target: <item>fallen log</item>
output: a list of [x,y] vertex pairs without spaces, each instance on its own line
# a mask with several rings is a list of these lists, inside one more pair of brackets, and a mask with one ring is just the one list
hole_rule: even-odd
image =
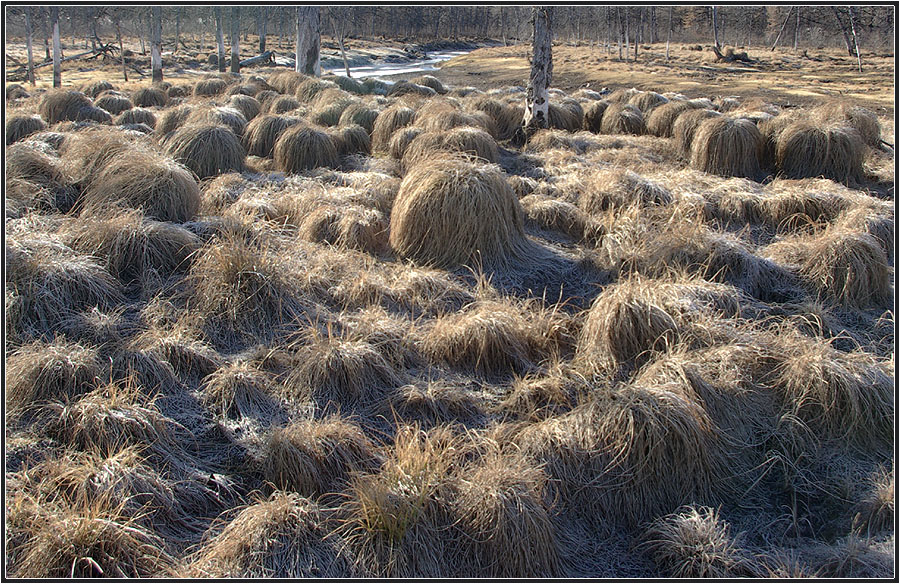
[[274,63],[274,51],[265,51],[265,52],[257,56],[240,61],[240,66],[243,67],[260,64]]

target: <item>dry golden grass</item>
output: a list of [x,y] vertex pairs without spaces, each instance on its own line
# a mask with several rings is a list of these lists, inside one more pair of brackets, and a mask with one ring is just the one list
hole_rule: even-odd
[[747,119],[719,116],[702,121],[697,128],[691,141],[691,167],[696,169],[726,177],[734,176],[755,179],[761,175],[760,162],[762,158],[763,146],[763,138],[755,124]]
[[294,173],[319,167],[336,167],[338,153],[333,138],[325,132],[319,128],[301,123],[290,126],[281,132],[275,143],[273,150],[273,158],[278,169],[287,173]]
[[166,154],[187,167],[202,179],[233,171],[243,172],[246,154],[238,136],[228,127],[212,123],[188,124],[186,120],[184,125],[175,130],[165,141],[165,150]]
[[398,103],[380,112],[373,123],[372,138],[373,153],[385,153],[389,143],[395,131],[401,128],[408,126],[414,122],[416,115],[415,110],[401,105]]
[[18,116],[11,116],[7,118],[5,129],[5,145],[8,146],[13,143],[23,139],[32,134],[46,129],[47,125],[39,116],[29,115],[20,115]]
[[788,178],[799,178],[823,176],[844,183],[859,182],[862,178],[863,170],[862,166],[865,150],[860,134],[851,126],[819,126],[803,121],[789,125],[778,135],[775,150],[775,163],[778,173]]

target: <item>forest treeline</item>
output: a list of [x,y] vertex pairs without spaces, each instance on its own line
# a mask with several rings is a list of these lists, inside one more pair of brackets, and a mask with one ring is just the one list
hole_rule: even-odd
[[[810,6],[643,6],[554,6],[553,34],[557,42],[612,44],[625,35],[641,44],[658,42],[713,43],[743,47],[786,46],[809,48],[844,46],[853,53],[849,32],[854,29],[861,50],[890,50],[893,46],[895,7],[891,5],[871,6],[846,5]],[[527,42],[531,39],[530,6],[343,6],[321,8],[320,30],[324,36],[375,40],[388,39],[418,42],[490,38],[505,43]],[[71,6],[59,6],[61,41],[88,47],[115,39],[118,30],[149,48],[151,6]],[[162,50],[167,51],[191,50],[215,38],[214,6],[162,6]],[[243,6],[238,26],[243,40],[258,39],[260,34],[276,41],[276,48],[291,49],[295,6]],[[50,47],[49,6],[31,6],[36,45]],[[6,7],[6,34],[14,38],[26,35],[25,7]]]

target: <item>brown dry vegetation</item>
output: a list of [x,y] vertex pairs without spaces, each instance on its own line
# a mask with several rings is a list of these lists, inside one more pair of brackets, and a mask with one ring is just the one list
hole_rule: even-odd
[[[637,64],[616,63],[599,49],[558,46],[550,128],[518,147],[510,141],[523,110],[524,48],[480,50],[394,88],[373,80],[318,80],[278,68],[176,81],[164,91],[144,83],[83,83],[82,93],[43,91],[7,101],[5,256],[7,567],[9,576],[62,578],[71,576],[476,578],[892,576],[894,529],[894,156],[876,140],[893,141],[893,105],[877,72],[868,94],[848,80],[846,57],[831,57],[834,88],[852,93],[849,101],[813,100],[792,68],[777,87],[769,83],[802,56],[767,52],[753,73],[738,74],[678,45],[668,67],[652,45]],[[625,72],[607,94],[576,87]],[[808,76],[826,79],[813,60]]]

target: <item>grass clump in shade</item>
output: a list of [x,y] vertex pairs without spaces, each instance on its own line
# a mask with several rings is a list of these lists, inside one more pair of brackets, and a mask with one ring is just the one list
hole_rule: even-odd
[[273,151],[273,157],[277,168],[286,173],[295,173],[320,167],[336,167],[338,163],[338,152],[332,137],[319,128],[305,124],[298,124],[288,128],[281,133],[276,142]]
[[435,77],[430,75],[423,75],[410,79],[408,82],[428,87],[432,89],[439,94],[446,94],[448,91],[441,81]]
[[104,80],[99,80],[83,85],[80,89],[81,92],[93,99],[105,92],[110,91],[116,91],[116,87],[108,81]]
[[640,110],[645,117],[649,115],[653,110],[669,102],[669,99],[660,94],[652,91],[642,91],[632,96],[627,103],[636,107]]
[[377,347],[366,341],[345,339],[326,332],[313,331],[305,345],[298,349],[295,356],[296,364],[285,382],[289,393],[303,399],[311,399],[324,408],[336,408],[343,409],[369,406],[381,400],[387,390],[400,384],[394,369]]
[[269,102],[265,112],[277,115],[290,112],[299,108],[301,104],[296,98],[290,95],[282,95],[274,98]]
[[521,125],[522,118],[515,109],[505,104],[501,101],[485,96],[481,96],[476,98],[468,104],[468,107],[473,110],[485,113],[491,118],[495,132],[495,136],[497,140],[507,140],[513,137],[515,133]]
[[507,266],[516,262],[528,263],[534,260],[533,245],[525,238],[523,212],[517,198],[498,170],[493,167],[447,158],[433,161],[428,165],[420,165],[410,171],[402,182],[391,213],[390,246],[400,255],[430,266],[453,267],[478,264],[488,268]]
[[5,160],[6,176],[10,187],[13,180],[26,181],[48,192],[47,202],[51,207],[63,212],[69,212],[77,201],[77,192],[70,183],[70,178],[64,170],[65,166],[59,159],[38,146],[27,141],[15,143],[7,147],[5,151]]
[[584,109],[583,120],[583,129],[595,133],[601,133],[603,115],[610,104],[609,100],[600,100],[593,101]]
[[194,176],[182,165],[148,150],[133,149],[129,154],[116,156],[97,171],[83,195],[82,214],[86,216],[100,216],[109,212],[110,206],[139,209],[149,217],[161,221],[185,222],[193,219],[200,205],[200,190]]
[[371,139],[365,129],[357,125],[348,125],[330,129],[329,134],[333,137],[338,155],[343,156],[354,154],[370,154],[371,148]]
[[358,125],[364,128],[369,135],[373,133],[375,121],[379,114],[378,110],[369,107],[362,103],[354,102],[348,105],[342,112],[338,122],[338,126]]
[[457,483],[457,492],[454,501],[454,513],[459,517],[459,525],[465,535],[472,561],[459,570],[471,576],[499,578],[524,578],[557,577],[562,573],[556,531],[545,501],[546,474],[523,456],[504,456],[494,452],[485,456],[477,463],[463,469]]
[[151,128],[155,128],[157,120],[156,115],[151,110],[144,108],[132,108],[123,112],[115,118],[115,123],[118,125],[135,124],[145,124]]
[[781,401],[783,410],[815,431],[819,437],[865,448],[889,444],[892,436],[892,421],[895,414],[893,397],[894,379],[883,364],[875,361],[871,356],[860,353],[845,353],[833,348],[828,342],[795,334],[784,337],[779,343],[784,354],[778,357],[773,386]]
[[571,203],[540,194],[532,194],[521,198],[520,202],[525,213],[526,224],[530,223],[549,230],[561,232],[578,241],[585,237],[588,224],[590,220],[579,208]]
[[443,424],[464,423],[477,423],[485,418],[485,400],[481,393],[462,384],[439,380],[431,380],[426,382],[404,385],[391,394],[386,409],[386,415],[421,424],[424,429],[432,428]]
[[185,104],[184,104],[162,110],[157,120],[157,124],[154,127],[155,134],[163,140],[170,134],[182,126],[188,118],[196,106]]
[[260,460],[266,479],[280,489],[296,492],[314,499],[326,495],[339,493],[346,487],[352,476],[377,469],[379,461],[374,446],[364,434],[359,426],[338,416],[333,415],[321,420],[308,420],[293,422],[287,426],[275,428],[267,437]]
[[302,103],[310,103],[321,93],[329,89],[337,89],[337,85],[330,81],[309,77],[298,84],[294,92],[295,97]]
[[821,127],[808,122],[801,121],[790,125],[778,135],[775,147],[775,165],[779,175],[788,178],[824,177],[847,184],[857,183],[862,180],[865,148],[859,133],[850,126],[831,126]]
[[483,162],[496,163],[499,157],[497,145],[491,135],[478,128],[466,126],[440,132],[424,132],[413,139],[403,151],[402,167],[406,171],[422,164],[424,160],[436,155],[440,156],[448,153],[457,153],[474,157]]
[[179,127],[165,142],[165,150],[166,154],[193,171],[201,180],[232,171],[243,172],[245,168],[244,162],[246,154],[239,138],[227,127],[214,124],[192,124]]
[[593,215],[612,209],[622,208],[638,203],[641,207],[670,205],[674,200],[670,192],[664,186],[643,177],[629,170],[619,168],[601,169],[592,176],[578,199],[579,206],[585,213]]
[[147,218],[139,211],[123,211],[107,217],[82,221],[71,230],[71,244],[74,249],[102,259],[107,270],[125,284],[142,283],[157,276],[166,278],[178,272],[186,272],[189,266],[189,259],[200,246],[200,239],[182,226],[163,221],[155,221]]
[[265,81],[278,92],[282,94],[293,94],[300,83],[311,78],[309,76],[293,71],[282,71],[271,75]]
[[691,109],[691,105],[686,100],[675,100],[659,105],[646,114],[646,119],[647,133],[654,136],[663,137],[673,137],[674,133],[674,124],[680,115]]
[[[680,387],[673,384],[647,387],[632,384],[600,392],[568,413],[526,426],[515,440],[520,449],[537,464],[542,464],[550,478],[551,497],[567,512],[582,516],[593,524],[634,528],[659,515],[671,512],[689,501],[703,502],[716,499],[716,490],[726,488],[725,481],[732,471],[724,454],[719,433],[701,405],[683,394]],[[658,481],[659,476],[667,476],[667,481]]]
[[53,333],[67,316],[96,307],[103,311],[108,311],[123,301],[121,285],[92,258],[78,254],[58,240],[48,238],[8,239],[6,246],[7,323],[14,333],[38,336]]
[[228,106],[240,112],[247,121],[254,119],[261,111],[261,105],[256,99],[251,96],[238,94],[230,97],[227,103]]
[[38,116],[30,115],[12,115],[7,118],[5,129],[5,145],[8,146],[25,138],[35,133],[45,130],[47,127],[46,123]]
[[400,80],[394,83],[387,92],[387,95],[393,97],[398,97],[406,95],[410,95],[424,97],[434,97],[437,93],[431,88],[426,86]]
[[365,85],[361,82],[353,78],[340,75],[335,75],[328,78],[328,80],[333,82],[344,91],[359,95],[365,95],[369,92]]
[[10,534],[10,556],[16,560],[9,565],[10,575],[21,578],[89,578],[112,577],[119,578],[164,577],[173,575],[175,560],[166,550],[162,539],[125,512],[122,504],[113,504],[107,496],[88,501],[71,502],[18,492],[10,495],[10,505],[7,509],[8,527]]
[[299,282],[286,256],[268,241],[249,242],[238,236],[225,234],[216,237],[204,248],[199,251],[187,276],[191,289],[187,309],[197,311],[209,339],[227,348],[242,343],[258,343],[260,339],[268,339],[281,334],[287,323],[306,317],[307,307],[298,294]]
[[641,135],[646,133],[646,128],[643,115],[638,108],[629,104],[618,103],[610,99],[610,104],[605,110],[602,117],[600,125],[600,132],[604,134],[622,134]]
[[57,338],[50,342],[36,341],[22,346],[8,356],[6,367],[6,377],[5,398],[7,417],[16,417],[31,408],[51,400],[68,400],[90,391],[96,387],[101,377],[101,365],[96,348],[68,341],[64,338]]
[[225,80],[218,78],[210,78],[198,81],[194,86],[193,93],[194,96],[203,97],[216,96],[224,93],[229,84]]
[[893,532],[895,528],[895,481],[893,468],[889,470],[882,467],[875,471],[870,480],[870,489],[866,497],[857,504],[854,509],[853,525],[854,531],[868,537],[887,531]]
[[406,127],[396,130],[390,139],[388,146],[388,152],[392,159],[401,160],[410,144],[423,132],[420,128],[412,127]]
[[353,478],[346,502],[339,508],[340,534],[353,561],[353,571],[365,577],[446,577],[453,568],[450,552],[452,531],[448,498],[449,476],[464,451],[462,439],[443,426],[426,432],[415,426],[402,426],[397,430],[393,444],[387,451],[385,460],[377,473],[357,475]]
[[563,130],[567,132],[575,132],[581,129],[583,124],[584,113],[580,104],[576,100],[566,99],[558,104],[550,103],[548,107],[548,128]]
[[577,359],[590,370],[608,371],[619,365],[642,365],[655,353],[663,352],[678,344],[698,345],[711,342],[716,331],[708,329],[704,324],[708,316],[732,317],[739,314],[740,306],[733,288],[706,282],[702,280],[674,281],[649,280],[638,276],[632,276],[606,288],[594,301],[588,313],[577,345]]
[[465,112],[453,105],[440,101],[426,103],[418,112],[414,124],[425,132],[440,133],[460,127],[473,127],[481,129],[492,136],[496,136],[496,128],[491,117],[483,112]]
[[239,139],[243,135],[247,122],[242,113],[235,108],[234,107],[200,107],[194,109],[185,121],[185,125],[208,124],[214,124],[228,127]]
[[698,128],[706,120],[712,118],[719,118],[723,116],[718,112],[710,109],[696,108],[690,108],[678,114],[672,125],[672,135],[679,151],[686,159],[690,160],[694,138]]
[[691,142],[691,156],[690,163],[692,168],[721,176],[730,177],[734,176],[755,179],[760,177],[762,171],[760,166],[763,150],[763,139],[756,125],[751,121],[741,118],[731,118],[723,116],[708,119],[700,123]]
[[886,256],[879,241],[867,233],[850,231],[836,225],[817,236],[797,236],[779,241],[763,249],[766,256],[795,270],[799,274],[811,291],[831,302],[847,307],[863,309],[874,307],[888,307],[892,295],[891,270]]
[[207,534],[195,553],[190,556],[183,575],[191,577],[234,578],[341,578],[350,574],[347,559],[343,556],[338,539],[334,536],[326,514],[316,503],[297,494],[276,490],[266,499],[259,498],[239,511],[236,516],[221,527],[222,521],[217,521]]
[[94,99],[94,106],[102,109],[114,116],[118,115],[133,108],[134,104],[128,96],[122,93],[114,91],[108,91],[100,95]]
[[416,117],[416,112],[411,108],[395,104],[379,113],[373,124],[372,139],[373,152],[378,153],[386,153],[388,148],[389,143],[395,131],[401,128],[411,125],[414,121]]
[[247,124],[242,140],[248,155],[268,158],[272,157],[275,144],[282,133],[287,129],[302,122],[300,118],[270,114],[264,114],[256,117]]
[[78,91],[55,89],[46,93],[42,98],[39,107],[40,116],[50,125],[66,120],[73,121],[78,120],[81,110],[85,108],[93,107],[92,101],[85,95]]
[[275,416],[278,406],[276,387],[269,374],[250,364],[239,362],[220,367],[203,379],[200,388],[201,401],[218,416],[231,419],[249,418],[260,420],[270,420]]
[[165,107],[168,103],[168,92],[160,87],[152,86],[137,89],[132,95],[132,100],[135,106],[140,107]]
[[857,131],[865,144],[872,148],[881,149],[881,127],[876,114],[867,108],[852,105],[846,102],[834,101],[815,108],[810,114],[810,118],[818,125],[823,126],[848,125]]
[[663,572],[674,578],[725,578],[756,576],[751,561],[746,557],[731,534],[729,524],[720,519],[718,512],[708,507],[688,506],[678,512],[656,519],[644,533],[642,546]]

